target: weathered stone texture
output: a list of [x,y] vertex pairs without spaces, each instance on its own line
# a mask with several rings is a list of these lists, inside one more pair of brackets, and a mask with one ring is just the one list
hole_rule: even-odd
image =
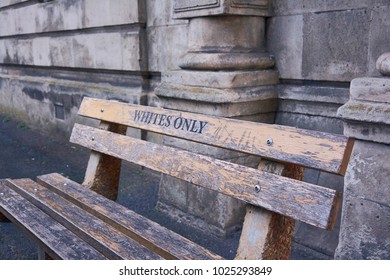
[[390,259],[390,185],[388,179],[390,175],[390,163],[388,159],[390,152],[390,146],[371,142],[357,141],[349,165],[345,180],[345,195],[342,219],[343,229],[340,234],[340,239],[338,248],[336,252],[336,258],[341,259]]
[[[369,15],[366,10],[353,10],[347,11],[318,14],[304,15],[304,30],[305,42],[303,48],[302,75],[304,79],[319,80],[342,81],[347,81],[358,76],[364,75],[367,71],[368,33],[368,29]],[[354,24],[349,23],[354,22]]]
[[302,75],[303,46],[304,42],[303,29],[303,15],[295,15],[297,16],[279,17],[274,17],[270,18],[268,30],[268,38],[267,43],[269,52],[275,55],[276,63],[278,69],[280,73],[280,77],[284,79],[300,79]]
[[274,15],[269,22],[267,33],[269,51],[275,55],[277,65],[282,79],[299,79],[327,81],[344,81],[349,82],[355,77],[377,75],[378,71],[375,68],[376,59],[383,53],[387,51],[387,43],[390,39],[390,18],[388,17],[390,6],[389,2],[381,0],[375,1],[324,1],[316,2],[303,0],[289,1],[273,1],[274,9]]
[[45,3],[36,3],[15,9],[6,10],[0,11],[0,36],[12,36],[26,34],[33,34],[45,32],[59,32],[80,29],[128,24],[133,24],[143,21],[139,14],[139,4],[138,0],[117,0],[113,1],[97,0],[81,0],[79,1],[56,1]]
[[152,72],[161,72],[169,70],[179,69],[179,65],[180,57],[186,52],[187,46],[187,42],[188,30],[186,25],[170,25],[168,26],[160,26],[148,28],[147,34],[148,56],[148,69]]
[[47,36],[39,37],[28,39],[0,39],[0,63],[25,65],[69,67],[76,68],[93,68],[119,70],[123,70],[140,71],[143,67],[144,60],[141,56],[140,47],[140,35],[137,29],[132,31],[82,34],[51,37]]
[[345,10],[366,8],[370,8],[389,4],[387,0],[331,0],[323,1],[301,0],[272,0],[272,6],[274,14],[281,15],[287,15],[307,13],[315,13],[324,12]]

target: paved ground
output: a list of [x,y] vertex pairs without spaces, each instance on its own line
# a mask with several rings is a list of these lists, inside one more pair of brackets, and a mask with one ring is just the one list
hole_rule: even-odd
[[[85,149],[69,143],[67,139],[57,139],[53,137],[42,135],[20,123],[14,121],[8,117],[0,115],[0,178],[34,178],[39,175],[55,172],[60,173],[78,182],[82,181],[85,168],[89,154]],[[155,207],[157,201],[159,176],[150,172],[131,165],[124,165],[122,172],[121,183],[118,202],[139,213],[191,239],[207,248],[227,258],[233,258],[238,244],[239,232],[227,238],[217,238],[176,222],[160,212]],[[11,223],[0,223],[0,259],[37,259],[35,245]],[[294,242],[291,259],[321,259],[327,258],[307,248],[302,247]]]

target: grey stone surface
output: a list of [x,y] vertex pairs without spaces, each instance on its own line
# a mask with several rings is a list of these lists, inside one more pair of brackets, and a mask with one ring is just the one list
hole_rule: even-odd
[[316,14],[308,14],[304,15],[304,37],[302,71],[302,75],[303,79],[337,81],[348,81],[356,77],[361,76],[367,73],[367,63],[369,24],[370,14],[365,10],[350,10]]
[[386,103],[390,103],[390,78],[357,78],[351,81],[350,92],[351,99],[359,101],[368,101]]
[[267,48],[275,57],[277,67],[280,73],[280,78],[285,79],[302,79],[302,64],[303,56],[302,58],[304,40],[303,31],[303,15],[295,15],[293,16],[273,17],[269,19],[269,22],[267,32]]
[[3,0],[2,2],[1,0],[0,7],[1,8],[9,6],[20,3],[22,3],[30,0]]
[[188,47],[188,52],[205,51],[214,52],[218,51],[223,52],[245,52],[264,49],[265,18],[259,17],[225,16],[227,17],[216,17],[194,18],[190,20],[189,24]]
[[145,62],[146,58],[142,57],[140,35],[139,30],[132,30],[119,32],[82,34],[58,36],[52,37],[45,36],[26,39],[0,39],[0,63],[20,65],[30,65],[50,67],[93,68],[98,69],[124,70],[139,71],[145,67]]
[[272,6],[274,15],[289,15],[293,14],[314,13],[334,11],[347,10],[355,9],[370,8],[382,5],[387,5],[389,4],[387,0],[331,0],[323,1],[301,0],[272,0]]
[[139,14],[139,0],[133,0],[95,1],[97,0],[81,0],[79,1],[56,1],[45,3],[24,6],[16,9],[0,11],[0,36],[12,36],[26,34],[33,34],[38,33],[80,29],[138,23],[142,19]]
[[388,160],[390,149],[389,145],[385,145],[377,143],[362,141],[356,141],[348,169],[345,179],[347,186],[345,190],[345,195],[362,198],[368,201],[372,201],[385,206],[390,207],[390,184],[389,180],[390,172],[390,161]]
[[148,70],[151,72],[162,72],[168,70],[172,70],[179,69],[179,65],[180,57],[186,53],[188,41],[187,42],[188,28],[186,24],[178,24],[176,25],[160,26],[148,28],[147,33],[148,57]]
[[343,133],[343,121],[338,118],[333,118],[316,116],[310,115],[293,113],[283,112],[279,111],[276,116],[275,123],[283,125],[297,127],[306,129],[323,131],[332,133],[341,134]]
[[184,69],[201,70],[211,70],[215,71],[224,70],[251,70],[266,69],[273,68],[275,64],[274,58],[267,53],[208,53],[192,52],[188,52],[183,56],[181,58],[179,64],[180,68]]
[[268,25],[267,30],[268,48],[275,57],[280,74],[282,79],[300,79],[338,81],[349,81],[359,76],[378,75],[375,65],[377,58],[383,53],[389,51],[386,43],[390,38],[390,20],[388,16],[390,7],[388,1],[329,1],[316,2],[302,0],[290,1],[273,1],[275,12]]
[[375,76],[378,74],[378,70],[376,68],[376,62],[379,56],[386,52],[390,51],[388,44],[390,40],[390,17],[388,16],[390,12],[390,5],[388,1],[387,1],[385,6],[381,6],[375,7],[370,10],[371,16],[370,28],[369,41],[368,66],[368,72],[366,76]]
[[[78,81],[45,77],[40,77],[23,75],[23,76],[8,74],[0,74],[0,112],[10,115],[34,127],[46,132],[69,135],[73,125],[82,97],[87,96],[102,98],[109,96],[113,99],[123,100],[122,101],[140,104],[143,97],[142,90],[142,79],[139,77],[131,82],[134,88],[129,88],[130,83],[126,81],[126,86],[114,86],[103,83],[93,83],[86,81]],[[63,112],[63,118],[56,117],[56,108]]]
[[232,15],[246,15],[265,16],[269,15],[270,11],[270,0],[174,0],[173,9],[175,18],[189,18],[209,16]]
[[390,208],[388,203],[384,205],[359,197],[349,197],[344,200],[344,204],[342,220],[342,231],[340,232],[339,243],[335,256],[336,259],[375,259],[390,260],[390,223]]
[[384,75],[389,76],[390,74],[390,53],[383,53],[378,59],[376,63],[376,67],[379,72]]
[[204,87],[222,89],[230,88],[230,89],[246,87],[255,87],[273,85],[278,83],[279,79],[277,70],[254,70],[220,71],[193,71],[180,70],[178,71],[165,71],[162,75],[162,82],[169,84],[174,84],[197,87]]

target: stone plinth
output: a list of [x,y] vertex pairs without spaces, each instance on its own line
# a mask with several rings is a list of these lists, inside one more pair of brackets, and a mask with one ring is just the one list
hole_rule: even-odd
[[[336,251],[335,258],[340,259],[390,259],[390,185],[389,181],[390,173],[390,163],[389,159],[390,151],[390,77],[381,77],[379,78],[362,78],[353,80],[350,89],[350,100],[338,110],[338,114],[344,121],[344,132],[347,136],[357,138],[345,178],[344,197],[339,244]],[[378,69],[381,73],[388,74],[385,62],[382,56],[378,61]]]

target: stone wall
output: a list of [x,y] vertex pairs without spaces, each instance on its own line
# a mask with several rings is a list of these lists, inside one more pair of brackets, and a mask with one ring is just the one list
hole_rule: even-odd
[[[380,55],[388,50],[388,43],[390,39],[390,2],[385,0],[323,1],[293,0],[273,0],[273,16],[268,19],[267,32],[268,51],[275,56],[276,64],[280,74],[279,97],[279,107],[275,123],[341,134],[343,133],[343,123],[337,114],[337,109],[349,100],[349,88],[351,80],[358,77],[380,75],[374,65]],[[296,228],[295,245],[297,250],[316,255],[320,258],[332,258],[338,242],[338,229],[332,232],[323,231],[303,224],[298,224]],[[305,173],[305,180],[314,183],[343,190],[343,179],[336,176],[307,169]]]
[[74,117],[82,96],[106,97],[135,103],[150,104],[158,103],[153,95],[149,98],[155,86],[159,84],[162,71],[178,68],[178,59],[184,52],[187,46],[187,20],[172,20],[172,1],[142,0],[117,0],[113,1],[101,0],[66,0],[43,1],[1,0],[0,8],[0,111],[13,115],[35,127],[42,130],[68,134],[74,122]]

